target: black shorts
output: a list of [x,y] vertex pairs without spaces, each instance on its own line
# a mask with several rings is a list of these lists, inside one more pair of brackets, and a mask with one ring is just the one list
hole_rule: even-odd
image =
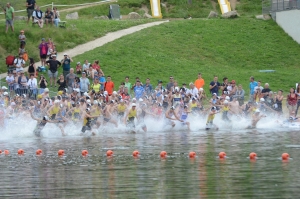
[[46,59],[47,55],[48,54],[42,54],[44,55],[40,55],[41,60],[42,59]]
[[81,132],[83,132],[83,133],[87,130],[91,130],[91,126],[83,126]]
[[109,122],[110,120],[110,118],[104,118],[105,123],[106,122]]

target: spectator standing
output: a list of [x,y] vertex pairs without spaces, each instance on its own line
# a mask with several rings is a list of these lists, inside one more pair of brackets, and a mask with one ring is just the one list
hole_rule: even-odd
[[21,30],[20,33],[19,38],[20,44],[24,44],[25,46],[26,42],[26,37],[24,33],[24,30]]
[[23,54],[19,53],[19,57],[15,58],[14,63],[14,67],[16,68],[16,72],[18,72],[23,71],[24,65],[25,67],[25,62],[23,58]]
[[270,87],[269,89],[269,84],[267,83],[265,83],[265,85],[263,89],[262,88],[262,93],[265,99],[266,98],[268,97],[268,96],[271,91]]
[[29,88],[29,98],[31,98],[36,99],[37,91],[37,81],[35,77],[34,78],[34,74],[30,74],[30,78],[27,83],[27,85]]
[[71,67],[70,72],[66,77],[66,81],[67,83],[68,93],[74,92],[73,91],[73,85],[75,81],[76,74],[74,73],[74,69],[72,68]]
[[49,58],[50,60],[50,57],[53,53],[55,49],[55,46],[51,38],[49,38],[47,44],[48,49],[47,54],[47,55]]
[[125,79],[125,87],[129,88],[128,89],[128,93],[130,94],[130,92],[132,85],[129,81],[129,76],[126,76]]
[[53,22],[53,13],[50,9],[49,7],[48,7],[45,13],[45,22],[47,27],[49,22],[52,26]]
[[35,4],[36,4],[35,0],[26,0],[27,14],[28,18],[27,23],[28,25],[30,18],[32,18],[32,22],[33,22],[33,18],[32,16],[35,8]]
[[66,54],[68,53],[64,53],[64,59],[61,60],[63,71],[63,76],[66,77],[68,73],[69,75],[70,71],[71,65],[70,67],[71,62],[72,62],[74,61],[70,58],[71,57]]
[[34,10],[32,15],[34,20],[35,21],[33,22],[38,24],[40,28],[43,28],[43,22],[44,24],[43,16],[43,12],[41,11],[39,5],[38,7],[37,5],[36,10]]
[[55,6],[53,9],[53,20],[56,27],[58,27],[58,25],[60,21],[60,16],[59,12]]
[[211,94],[216,93],[217,95],[219,94],[219,90],[221,86],[221,85],[218,81],[218,77],[216,76],[214,76],[214,80],[210,82],[210,87],[209,85],[210,92]]
[[82,78],[81,76],[79,83],[80,81],[80,91],[82,97],[84,93],[89,91],[90,84],[89,80],[86,76],[86,73],[84,72],[82,72]]
[[170,82],[166,85],[168,86],[166,87],[169,92],[174,85],[174,77],[172,76],[170,76],[169,80],[170,78]]
[[254,82],[254,78],[252,75],[250,78],[250,82],[249,86],[250,90],[250,96],[249,101],[252,102],[254,101],[255,88],[259,85],[258,84],[255,80]]
[[101,85],[100,90],[103,91],[104,91],[104,85],[106,81],[105,77],[103,72],[99,72],[99,82]]
[[143,97],[145,91],[143,86],[141,86],[140,80],[137,80],[136,82],[136,86],[134,88],[135,98],[138,100]]
[[29,64],[28,71],[29,77],[32,73],[34,76],[35,77],[37,73],[36,72],[36,68],[35,63],[33,58],[29,58],[30,62]]
[[6,82],[8,85],[10,93],[11,92],[15,91],[14,90],[14,77],[12,73],[10,72],[6,78]]
[[205,82],[203,78],[202,79],[202,74],[200,73],[198,73],[198,76],[197,81],[196,79],[194,84],[195,86],[199,91],[200,88],[204,88],[203,87],[205,84]]
[[107,80],[105,84],[104,83],[104,87],[105,91],[107,91],[109,96],[111,96],[113,92],[114,88],[114,83],[111,79],[111,76],[107,76]]
[[143,85],[145,92],[146,95],[151,95],[153,88],[151,84],[150,83],[150,78],[147,78],[146,81],[147,82]]
[[49,66],[48,75],[50,79],[50,84],[52,88],[53,83],[55,88],[56,86],[55,84],[58,73],[57,70],[60,65],[61,67],[61,61],[60,63],[57,59],[56,61],[56,55],[53,55],[52,58],[54,59],[50,59],[46,62],[48,65]]
[[45,43],[45,38],[42,38],[42,41],[40,45],[39,44],[40,54],[40,58],[42,67],[44,67],[46,64],[46,59],[48,50],[48,46],[46,42]]
[[44,92],[47,87],[47,83],[48,85],[46,78],[42,75],[40,76],[39,85],[40,89],[39,90],[39,94],[45,93]]
[[5,10],[4,9],[6,20],[6,34],[8,31],[9,25],[11,28],[13,33],[14,31],[14,27],[13,23],[14,19],[14,8],[9,4],[11,3],[7,3]]
[[65,88],[67,88],[67,84],[65,79],[63,75],[61,74],[59,78],[56,83],[58,84],[58,91],[64,91]]
[[244,99],[245,91],[243,89],[241,84],[239,84],[234,96],[232,97],[236,98],[239,103],[239,106],[242,106],[244,103]]
[[21,71],[21,76],[18,77],[19,91],[21,92],[18,94],[22,95],[23,94],[27,94],[28,84],[27,86],[28,78],[29,77],[25,76],[24,71]]

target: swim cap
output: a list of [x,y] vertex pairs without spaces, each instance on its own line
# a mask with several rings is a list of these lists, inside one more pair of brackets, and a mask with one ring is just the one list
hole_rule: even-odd
[[132,107],[136,107],[136,104],[134,103],[132,103]]
[[264,98],[260,98],[260,102],[264,102],[266,100]]
[[95,99],[93,102],[94,105],[97,105],[98,103],[97,99],[96,101]]
[[43,119],[44,120],[46,121],[49,120],[48,116],[44,116]]
[[171,110],[174,110],[176,108],[173,106],[171,106]]
[[230,100],[230,98],[231,97],[227,96],[226,95],[225,100]]
[[6,96],[8,95],[8,92],[4,92],[3,95]]
[[89,99],[85,101],[87,102],[85,103],[91,103],[91,100]]
[[36,97],[39,99],[43,98],[42,97],[42,95],[40,94]]
[[228,104],[228,101],[226,100],[225,99],[224,104]]
[[214,106],[210,109],[212,110],[216,110],[216,107]]
[[86,108],[86,111],[89,112],[90,112],[90,108]]
[[260,111],[261,110],[257,109],[256,108],[255,113],[260,113]]
[[139,102],[143,102],[143,99],[141,98],[139,98]]

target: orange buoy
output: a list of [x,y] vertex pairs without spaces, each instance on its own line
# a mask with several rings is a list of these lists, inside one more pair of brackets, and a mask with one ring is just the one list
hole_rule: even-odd
[[19,149],[18,151],[18,155],[24,155],[24,150],[23,149]]
[[37,149],[39,150],[36,150],[36,155],[41,155],[42,154],[42,150],[41,149]]
[[88,151],[86,150],[82,150],[82,156],[87,156],[88,155]]
[[106,153],[107,156],[112,156],[113,155],[113,151],[112,150],[108,150]]
[[224,152],[220,152],[219,154],[219,158],[222,159],[226,157],[226,153]]
[[140,152],[136,150],[135,151],[134,150],[132,154],[134,157],[138,157],[139,153]]
[[193,152],[189,152],[189,157],[191,158],[195,158],[196,154],[196,153],[192,151]]
[[59,156],[63,156],[64,154],[64,150],[59,150],[58,153]]
[[0,150],[0,154],[2,154],[2,150]]
[[253,152],[252,151],[249,155],[250,160],[255,160],[257,156],[257,154]]
[[283,153],[282,156],[282,160],[288,160],[290,156],[289,155],[288,153]]
[[11,154],[10,153],[9,150],[4,150],[4,154],[7,155]]
[[165,151],[161,151],[160,156],[162,158],[166,158],[167,154],[167,152]]

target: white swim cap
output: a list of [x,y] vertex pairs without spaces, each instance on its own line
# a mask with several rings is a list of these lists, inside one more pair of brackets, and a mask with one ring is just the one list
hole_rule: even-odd
[[43,119],[43,120],[47,120],[45,121],[49,120],[48,116],[44,116]]
[[132,107],[136,107],[136,104],[134,103],[132,103]]
[[55,104],[60,103],[60,100],[55,100],[54,102]]
[[93,102],[94,105],[97,105],[98,103],[97,99],[96,101],[95,99]]
[[228,104],[228,101],[226,100],[225,99],[224,104]]
[[114,92],[112,93],[116,95],[118,93],[116,91],[112,91]]
[[260,113],[260,111],[261,110],[257,109],[256,108],[255,113]]
[[204,89],[203,88],[199,88],[199,91],[203,91]]
[[4,92],[3,95],[6,96],[8,95],[8,92]]
[[227,96],[226,95],[225,100],[230,100],[230,98],[231,97]]
[[143,99],[141,98],[139,98],[139,102],[143,102]]
[[91,103],[91,100],[87,99],[89,100],[86,100],[86,103],[89,103],[87,104]]
[[6,86],[2,86],[2,90],[7,90],[7,87]]
[[264,98],[260,98],[260,102],[264,102],[266,100]]
[[136,98],[132,98],[132,101],[136,101]]
[[10,102],[12,103],[9,105],[14,106],[17,104],[15,102]]

